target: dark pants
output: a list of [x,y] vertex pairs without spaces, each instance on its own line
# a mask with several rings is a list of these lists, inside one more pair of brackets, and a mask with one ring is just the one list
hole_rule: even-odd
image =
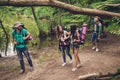
[[21,69],[24,70],[25,70],[24,62],[23,58],[23,54],[22,54],[23,52],[26,57],[31,68],[32,67],[33,67],[32,61],[29,55],[29,53],[27,47],[23,47],[25,48],[16,48],[17,53],[20,63]]
[[[60,49],[62,53],[64,63],[65,62],[66,64],[66,54],[67,54],[72,61],[72,57],[70,53],[70,45],[66,45],[64,46],[60,46]],[[66,52],[66,53],[65,55],[65,50]]]

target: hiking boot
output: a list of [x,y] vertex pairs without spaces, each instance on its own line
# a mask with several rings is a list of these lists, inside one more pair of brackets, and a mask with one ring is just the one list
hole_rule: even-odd
[[98,50],[100,49],[96,48],[96,52],[100,51]]
[[25,70],[23,70],[21,69],[19,74],[24,74]]
[[74,67],[72,68],[72,72],[76,71],[77,69],[78,68]]
[[71,61],[68,63],[72,64],[73,62],[73,60],[69,60]]
[[96,47],[94,46],[93,45],[92,50],[95,50]]
[[82,67],[82,64],[78,64],[77,67],[78,68]]
[[66,64],[67,63],[63,63],[62,66],[65,66]]

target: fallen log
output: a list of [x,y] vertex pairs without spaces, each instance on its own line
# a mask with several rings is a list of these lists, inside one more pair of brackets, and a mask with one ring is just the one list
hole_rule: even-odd
[[78,80],[84,80],[88,78],[98,76],[100,74],[98,73],[92,73],[90,74],[79,76]]
[[116,76],[120,75],[120,72],[117,72],[113,73],[109,73],[105,74],[97,73],[93,73],[81,76],[78,77],[78,80],[109,80]]

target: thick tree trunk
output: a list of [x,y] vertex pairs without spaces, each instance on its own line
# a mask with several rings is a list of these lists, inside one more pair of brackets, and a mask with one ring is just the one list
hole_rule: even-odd
[[1,1],[0,2],[0,6],[52,6],[61,8],[67,10],[72,13],[77,14],[89,15],[93,15],[96,16],[94,15],[101,16],[110,17],[117,16],[115,17],[120,17],[120,13],[116,13],[105,11],[94,9],[82,8],[68,4],[61,2],[57,0],[3,0]]

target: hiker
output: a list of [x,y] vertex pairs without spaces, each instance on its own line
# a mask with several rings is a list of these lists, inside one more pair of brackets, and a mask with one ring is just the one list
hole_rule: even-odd
[[[31,71],[33,68],[33,66],[32,61],[29,54],[28,49],[25,43],[24,44],[25,40],[27,40],[28,37],[29,39],[30,34],[26,29],[22,28],[23,24],[20,22],[16,22],[15,26],[14,24],[14,29],[12,31],[12,35],[11,39],[12,41],[16,46],[15,45],[16,50],[20,63],[21,69],[20,74],[23,74],[25,71],[25,69],[23,57],[23,52],[24,54],[27,59],[30,66]],[[23,35],[27,34],[26,35],[26,36]]]
[[105,34],[104,30],[105,26],[105,23],[102,18],[101,18],[97,16],[99,21],[101,24],[101,32],[100,36],[101,40],[103,38],[105,38]]
[[79,46],[80,39],[80,35],[77,29],[76,25],[72,24],[71,26],[70,24],[71,36],[71,41],[73,49],[74,59],[74,61],[72,71],[76,71],[77,69],[77,68],[81,67],[81,62],[79,58],[78,53],[80,45]]
[[[69,56],[70,59],[70,63],[72,63],[72,55],[70,54],[70,36],[69,36],[69,33],[67,31],[63,30],[63,27],[59,25],[57,26],[57,37],[59,41],[59,47],[61,52],[62,52],[63,62],[62,66],[65,66],[66,65],[66,54]],[[67,53],[65,54],[65,53]]]
[[98,44],[100,37],[102,28],[102,24],[100,22],[98,17],[96,17],[98,16],[94,17],[94,29],[92,35],[92,48],[94,51],[95,49],[97,53],[99,51]]

